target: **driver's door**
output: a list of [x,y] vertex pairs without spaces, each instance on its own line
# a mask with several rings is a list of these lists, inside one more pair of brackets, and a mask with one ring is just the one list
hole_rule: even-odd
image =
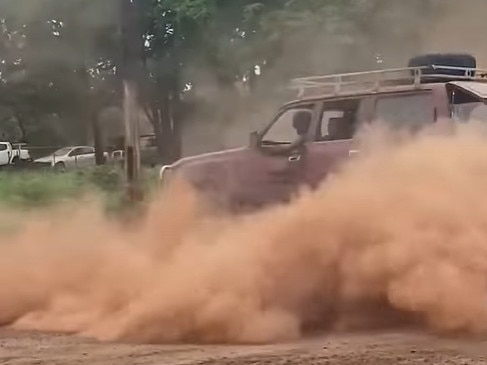
[[77,163],[78,167],[88,167],[94,165],[95,165],[95,152],[93,148],[91,147],[82,147],[80,153],[77,157]]
[[[307,157],[308,142],[312,140],[313,135],[312,131],[319,115],[321,103],[308,103],[294,106],[282,110],[267,127],[259,135],[255,146],[242,155],[241,160],[234,169],[234,175],[232,179],[232,194],[234,199],[247,204],[260,206],[274,203],[287,202],[293,197],[302,181]],[[298,148],[288,149],[294,142],[300,138],[293,122],[295,114],[304,111],[310,113],[311,120],[308,132]],[[301,134],[300,142],[304,138]]]
[[78,148],[74,148],[68,155],[68,158],[64,161],[63,161],[66,166],[66,167],[70,167],[75,168],[73,167],[78,167],[78,158],[81,153],[82,153],[82,149],[80,147],[76,147]]

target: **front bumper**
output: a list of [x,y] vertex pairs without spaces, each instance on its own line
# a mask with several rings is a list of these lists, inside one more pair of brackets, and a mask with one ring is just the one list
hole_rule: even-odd
[[52,163],[53,162],[47,162],[43,161],[43,162],[34,161],[30,164],[35,168],[51,168],[53,166]]

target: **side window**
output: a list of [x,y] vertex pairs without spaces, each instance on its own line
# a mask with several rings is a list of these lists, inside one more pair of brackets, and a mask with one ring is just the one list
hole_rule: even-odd
[[81,148],[76,148],[72,150],[69,154],[70,158],[71,157],[77,156],[81,154]]
[[402,94],[379,97],[376,104],[376,119],[381,121],[389,125],[393,128],[403,128],[416,130],[427,124],[435,123],[435,112],[433,96],[429,91],[424,93],[408,94]]
[[83,155],[90,154],[94,154],[95,152],[93,148],[85,147],[84,147],[79,150],[81,150],[80,154]]
[[9,148],[7,148],[7,144],[0,144],[0,151],[5,151]]
[[319,135],[317,139],[319,141],[329,141],[350,139],[353,137],[355,124],[355,112],[342,109],[330,109],[323,112],[321,120]]
[[318,141],[331,141],[352,139],[357,127],[357,119],[358,111],[362,101],[361,99],[347,99],[343,100],[338,100],[331,102],[325,102],[318,129],[316,139]]
[[487,105],[480,99],[472,95],[467,93],[460,89],[456,88],[449,91],[451,116],[454,121],[461,123],[466,123],[472,120],[483,122],[487,122]]
[[479,103],[474,103],[477,105],[471,105],[471,110],[469,114],[469,118],[472,120],[482,121],[483,122],[487,121],[487,105],[481,102]]
[[313,105],[308,106],[302,106],[284,111],[266,132],[263,137],[262,142],[265,144],[286,144],[291,143],[296,140],[297,137],[307,134],[311,126],[313,115]]

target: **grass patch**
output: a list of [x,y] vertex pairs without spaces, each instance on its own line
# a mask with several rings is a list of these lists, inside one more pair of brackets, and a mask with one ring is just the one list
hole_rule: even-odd
[[66,199],[72,199],[78,197],[84,193],[87,187],[79,176],[73,173],[59,174],[52,172],[40,171],[22,171],[20,172],[4,172],[0,173],[0,204],[4,204],[23,208],[32,207],[42,207],[56,203]]
[[[130,205],[125,196],[125,186],[123,170],[119,167],[109,166],[100,166],[92,168],[61,173],[52,171],[12,171],[0,172],[0,204],[15,208],[27,209],[32,208],[41,208],[79,198],[85,194],[90,193],[98,195],[105,203],[108,212],[113,213],[122,211]],[[151,192],[157,185],[157,172],[150,170],[142,170],[142,187],[145,195],[149,197]]]

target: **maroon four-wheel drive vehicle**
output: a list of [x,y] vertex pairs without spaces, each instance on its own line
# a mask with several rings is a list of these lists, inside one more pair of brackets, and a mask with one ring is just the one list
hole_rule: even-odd
[[182,178],[198,190],[213,199],[234,208],[256,208],[275,203],[288,201],[301,185],[315,187],[321,182],[341,163],[358,152],[354,135],[360,126],[380,120],[395,128],[418,130],[427,125],[439,130],[449,130],[457,123],[466,122],[473,117],[487,121],[487,70],[478,70],[474,56],[459,54],[430,54],[411,58],[408,67],[403,68],[293,79],[291,86],[298,91],[298,99],[282,106],[266,127],[259,131],[251,133],[249,145],[245,147],[184,158],[171,165],[162,167],[160,177],[164,185],[175,177]]

